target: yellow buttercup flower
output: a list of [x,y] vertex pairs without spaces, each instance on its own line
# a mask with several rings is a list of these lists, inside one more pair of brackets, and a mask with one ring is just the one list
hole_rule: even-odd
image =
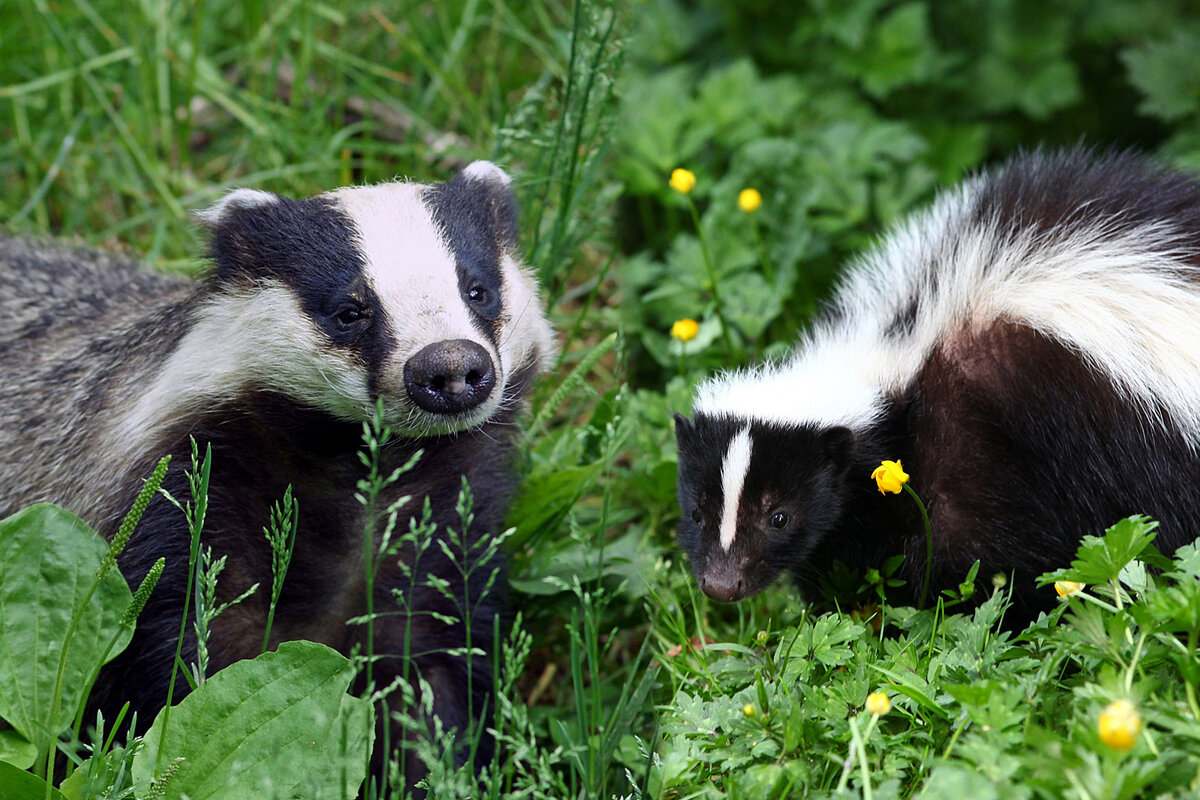
[[694,188],[696,184],[696,177],[691,171],[682,168],[678,168],[672,171],[669,182],[670,187],[681,194],[689,194]]
[[881,493],[900,493],[904,484],[908,482],[910,476],[904,472],[899,461],[884,460],[879,467],[874,470],[872,477],[876,482]]
[[891,707],[890,699],[885,692],[874,692],[868,695],[865,705],[866,711],[870,714],[876,716],[881,716],[888,713]]
[[739,193],[738,200],[739,207],[746,213],[754,213],[762,206],[762,197],[759,191],[753,188],[746,188]]
[[685,318],[674,322],[671,328],[670,334],[674,339],[685,343],[695,339],[698,334],[699,328],[699,323],[693,319]]
[[1134,705],[1129,700],[1118,700],[1109,705],[1100,715],[1098,722],[1098,730],[1101,741],[1113,749],[1128,750],[1133,747],[1142,728],[1142,720]]
[[1057,581],[1053,584],[1059,597],[1066,597],[1080,591],[1085,587],[1084,583],[1072,581]]

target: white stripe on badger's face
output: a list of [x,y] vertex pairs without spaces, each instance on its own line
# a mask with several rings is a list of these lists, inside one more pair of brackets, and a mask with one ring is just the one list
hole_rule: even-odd
[[[511,362],[504,360],[491,341],[477,328],[460,292],[455,259],[421,197],[427,187],[420,184],[394,183],[338,190],[330,194],[354,223],[369,280],[395,337],[393,353],[379,380],[387,409],[408,418],[392,421],[417,433],[443,427],[458,429],[470,427],[496,414]],[[469,340],[483,347],[491,358],[496,376],[496,387],[490,396],[470,413],[452,421],[437,419],[409,404],[403,378],[404,364],[428,344],[455,339]]]
[[358,421],[368,414],[372,405],[365,373],[326,345],[323,337],[300,307],[293,290],[275,281],[265,279],[257,287],[218,294],[196,310],[194,322],[148,385],[135,388],[137,400],[115,424],[110,432],[112,449],[136,451],[142,442],[151,440],[162,425],[238,397],[248,387],[275,391],[348,421]]
[[450,339],[469,339],[485,347],[494,359],[496,354],[492,346],[473,324],[471,315],[460,294],[455,260],[422,200],[422,193],[427,187],[419,184],[394,183],[339,190],[332,195],[354,222],[359,234],[358,241],[369,273],[368,278],[386,313],[394,322],[396,358],[402,363],[429,343]]
[[723,549],[728,552],[735,538],[736,533],[738,509],[752,454],[752,444],[749,425],[741,429],[731,440],[723,462],[721,475],[722,479],[723,506],[721,519],[719,540]]

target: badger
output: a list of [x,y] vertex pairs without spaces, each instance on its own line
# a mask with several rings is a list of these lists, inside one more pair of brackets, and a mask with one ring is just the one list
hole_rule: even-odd
[[[474,501],[464,552],[432,542],[407,578],[408,549],[381,563],[374,584],[374,684],[386,688],[404,674],[417,675],[431,689],[433,714],[461,733],[490,703],[493,638],[504,607],[500,586],[492,584],[500,562],[474,563],[500,525],[514,482],[515,422],[533,380],[553,357],[554,338],[531,275],[519,260],[516,204],[507,173],[489,162],[474,162],[444,184],[402,182],[347,188],[299,201],[252,189],[234,190],[198,216],[210,237],[210,271],[199,282],[149,272],[111,256],[0,237],[0,519],[35,501],[52,501],[70,509],[110,538],[160,456],[175,457],[163,488],[185,500],[192,441],[211,448],[211,476],[202,543],[228,560],[219,582],[219,602],[235,598],[252,585],[272,586],[272,551],[264,534],[271,508],[291,485],[300,510],[294,550],[271,632],[271,643],[302,638],[365,654],[365,626],[346,624],[367,611],[363,537],[367,511],[354,495],[367,470],[362,460],[364,423],[378,409],[395,436],[379,455],[384,476],[420,452],[416,465],[388,488],[379,508],[409,496],[399,518],[402,531],[429,506],[436,540],[464,531],[457,504],[464,481]],[[181,512],[160,497],[152,502],[118,564],[131,585],[137,585],[161,555],[167,567],[137,625],[132,644],[106,668],[92,698],[110,721],[126,700],[144,727],[165,702],[187,587],[190,534]],[[270,592],[259,591],[214,620],[209,645],[211,671],[261,652]],[[398,615],[392,592],[407,592],[416,616]],[[190,625],[182,660],[193,663],[197,646]],[[491,745],[485,737],[477,758],[487,760]],[[409,673],[397,654],[413,652]],[[468,643],[489,656],[465,656]],[[445,586],[445,594],[424,579],[429,574]]]
[[1012,621],[1034,617],[1055,594],[1035,586],[1041,572],[1068,566],[1081,540],[1132,514],[1147,514],[1161,522],[1157,545],[1169,552],[1200,533],[1200,228],[1200,182],[1134,153],[1081,150],[1024,153],[942,195],[926,210],[896,227],[847,271],[818,320],[784,360],[714,376],[698,385],[691,420],[677,414],[679,542],[705,595],[719,601],[735,601],[759,593],[786,570],[809,597],[834,562],[865,570],[899,553],[910,602],[918,594],[927,560],[923,521],[912,499],[883,493],[870,478],[883,459],[899,461],[928,510],[932,532],[931,585],[936,589],[957,586],[977,560],[983,573],[1011,577]]

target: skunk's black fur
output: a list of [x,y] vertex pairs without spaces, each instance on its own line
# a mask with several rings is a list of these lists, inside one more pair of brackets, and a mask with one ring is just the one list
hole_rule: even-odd
[[836,560],[855,567],[878,567],[890,554],[904,554],[902,573],[915,600],[926,560],[922,521],[911,498],[880,493],[870,475],[883,459],[900,460],[929,509],[933,532],[933,590],[957,586],[977,559],[983,576],[1001,573],[1011,577],[1014,607],[1009,621],[1027,619],[1053,602],[1054,590],[1035,588],[1037,575],[1069,564],[1083,535],[1099,533],[1126,515],[1147,514],[1161,522],[1158,546],[1168,553],[1200,533],[1200,334],[1200,182],[1135,156],[1077,151],[1020,156],[994,173],[972,180],[893,233],[848,273],[832,307],[787,362],[714,378],[700,387],[692,420],[678,417],[680,544],[706,594],[726,602],[753,595],[788,570],[809,590]]

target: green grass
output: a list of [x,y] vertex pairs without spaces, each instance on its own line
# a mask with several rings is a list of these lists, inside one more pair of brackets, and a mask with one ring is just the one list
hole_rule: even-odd
[[[988,1],[890,3],[647,2],[574,6],[561,0],[403,0],[387,5],[215,0],[12,0],[0,4],[0,220],[12,233],[67,237],[134,253],[159,269],[198,271],[204,242],[187,215],[238,185],[303,196],[353,182],[442,179],[473,158],[495,158],[513,173],[523,210],[524,254],[538,275],[563,344],[559,367],[536,390],[521,453],[524,489],[509,513],[512,604],[521,622],[505,646],[497,718],[502,756],[487,796],[570,797],[1188,797],[1200,789],[1196,556],[1191,552],[1154,580],[1137,565],[1132,525],[1110,534],[1110,573],[1088,572],[1086,595],[1017,636],[999,628],[1004,596],[983,576],[975,590],[990,600],[966,615],[941,606],[919,612],[882,603],[862,614],[813,612],[785,585],[732,608],[707,603],[673,546],[675,460],[671,413],[689,408],[692,384],[713,370],[780,353],[809,320],[843,264],[889,224],[971,170],[1038,143],[1136,146],[1183,165],[1200,165],[1200,96],[1192,79],[1200,21],[1187,3]],[[1124,697],[1136,702],[1147,728],[1128,753],[1100,743],[1096,720],[1107,703]],[[138,744],[107,741],[103,766],[112,783],[131,776]],[[667,175],[685,165],[699,180],[686,201],[667,188]],[[698,338],[681,345],[667,333],[681,317],[700,321]],[[736,207],[738,191],[759,188],[764,206],[751,216]],[[892,711],[875,719],[863,709],[872,691],[890,695]],[[443,774],[439,797],[466,790],[463,776]]]

